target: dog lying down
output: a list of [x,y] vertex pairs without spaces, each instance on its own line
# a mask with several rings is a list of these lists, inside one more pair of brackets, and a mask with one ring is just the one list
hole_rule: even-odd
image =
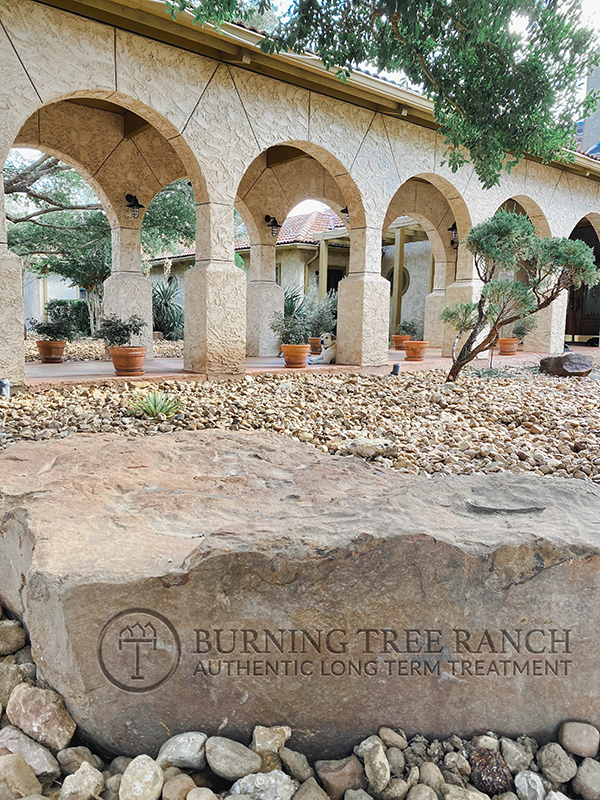
[[311,359],[310,364],[331,364],[336,362],[336,336],[330,333],[325,333],[321,335],[320,340],[322,350],[319,355]]

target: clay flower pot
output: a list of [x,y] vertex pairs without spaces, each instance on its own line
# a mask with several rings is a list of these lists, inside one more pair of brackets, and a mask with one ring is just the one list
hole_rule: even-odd
[[408,340],[404,342],[404,347],[406,354],[405,361],[423,361],[424,354],[428,347],[429,341],[422,341]]
[[520,339],[516,338],[502,338],[501,336],[498,340],[499,355],[512,355],[516,354]]
[[410,339],[410,334],[395,334],[391,336],[395,350],[405,350],[404,343]]
[[282,344],[281,347],[286,367],[293,368],[305,368],[307,365],[307,361],[310,349],[310,345],[296,345]]
[[108,347],[115,371],[118,376],[136,376],[144,374],[143,365],[147,350],[147,347]]
[[320,337],[309,337],[308,340],[310,347],[310,355],[319,355],[322,350],[320,342]]
[[36,342],[41,362],[44,363],[62,363],[66,342],[65,340],[52,341],[44,340],[38,340]]

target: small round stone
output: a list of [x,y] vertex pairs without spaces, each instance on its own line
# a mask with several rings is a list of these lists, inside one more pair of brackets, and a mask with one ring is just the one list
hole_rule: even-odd
[[260,771],[262,763],[261,757],[240,743],[223,737],[211,737],[206,742],[205,749],[207,762],[213,772],[219,776],[228,780],[233,781]]
[[600,733],[597,728],[590,724],[579,722],[566,722],[561,727],[559,733],[559,740],[564,749],[569,752],[579,756],[592,758],[596,756],[600,743]]

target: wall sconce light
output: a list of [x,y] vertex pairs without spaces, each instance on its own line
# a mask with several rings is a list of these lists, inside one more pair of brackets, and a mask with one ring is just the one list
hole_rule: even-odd
[[453,249],[457,249],[459,245],[459,237],[456,222],[453,222],[452,226],[447,229],[452,235],[450,245]]
[[346,221],[349,225],[350,221],[350,217],[348,207],[346,206],[345,208],[341,209],[341,211],[340,213],[344,214],[346,218]]
[[130,194],[126,194],[126,207],[130,209],[132,218],[137,219],[139,216],[140,210],[146,207],[142,204],[141,204],[135,195]]
[[271,216],[267,214],[264,219],[267,224],[271,227],[271,232],[273,237],[277,237],[279,229],[282,227],[277,221],[276,218]]

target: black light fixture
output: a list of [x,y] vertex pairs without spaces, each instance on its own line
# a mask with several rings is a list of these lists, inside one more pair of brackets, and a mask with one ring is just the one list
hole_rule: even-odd
[[341,211],[340,213],[344,214],[346,218],[346,221],[349,225],[350,221],[350,217],[348,207],[346,206],[345,208],[341,209]]
[[459,245],[459,236],[457,226],[455,220],[451,227],[447,229],[452,235],[450,245],[453,249],[457,249]]
[[279,229],[282,227],[277,221],[276,218],[271,216],[272,215],[267,214],[264,219],[267,224],[271,227],[271,232],[273,237],[277,237]]
[[134,195],[128,193],[126,196],[126,207],[131,210],[131,216],[135,219],[139,217],[140,210],[146,207],[139,202],[138,198]]

